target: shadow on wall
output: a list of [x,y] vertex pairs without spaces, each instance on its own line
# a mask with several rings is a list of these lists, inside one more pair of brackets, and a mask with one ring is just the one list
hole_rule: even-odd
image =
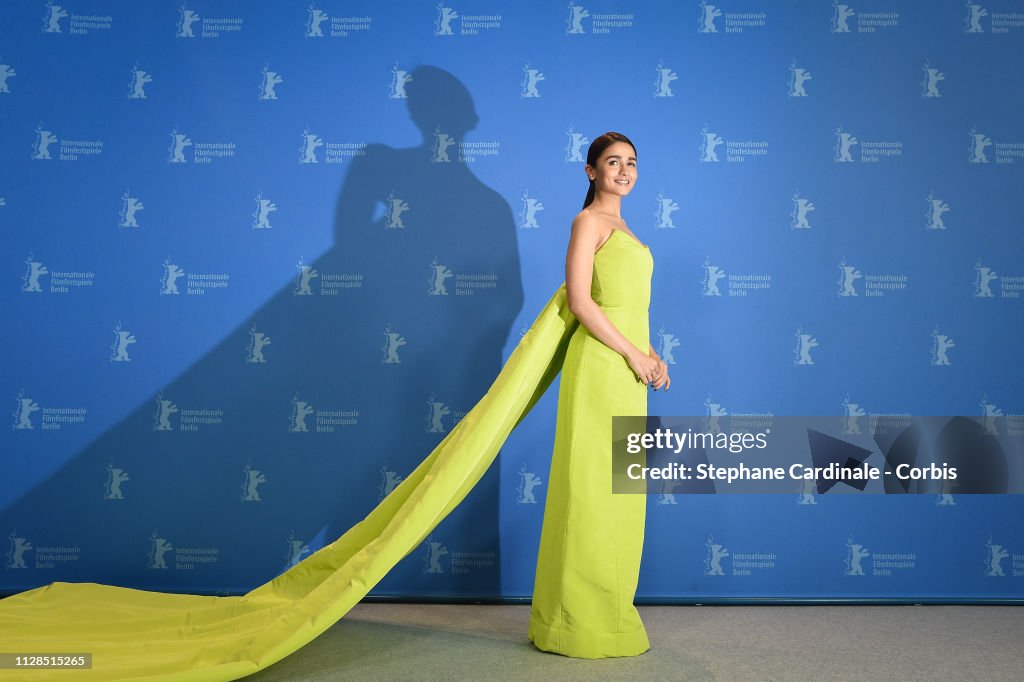
[[[501,368],[503,347],[523,301],[514,219],[509,205],[458,161],[458,141],[479,122],[470,93],[454,75],[433,66],[420,66],[406,86],[410,116],[424,136],[420,146],[400,150],[376,143],[352,161],[336,202],[334,246],[285,285],[206,356],[86,448],[61,471],[1,513],[0,526],[30,538],[72,539],[82,546],[82,559],[54,571],[26,572],[35,583],[16,585],[9,581],[28,578],[6,571],[4,593],[34,588],[54,580],[99,582],[145,589],[238,595],[268,580],[342,534],[379,503],[389,471],[402,477],[418,464],[486,391]],[[382,592],[499,594],[499,471],[494,465],[459,507],[431,534],[450,554],[416,550],[378,585]],[[94,483],[112,459],[128,474],[121,501],[103,500]],[[460,575],[450,572],[451,552],[494,552],[493,569]],[[182,411],[193,407],[222,409],[224,422],[185,432]],[[178,571],[178,549],[216,546],[218,561]],[[497,286],[462,295],[463,275],[497,275]],[[242,353],[255,328],[271,343]],[[356,424],[336,424],[349,418],[357,411]]]

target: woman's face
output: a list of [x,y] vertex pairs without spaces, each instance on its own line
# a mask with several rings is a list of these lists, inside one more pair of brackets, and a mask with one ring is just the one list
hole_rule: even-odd
[[618,141],[608,146],[601,155],[594,166],[587,165],[585,169],[589,177],[594,179],[597,191],[604,192],[620,196],[625,196],[630,192],[637,179],[637,163],[634,148],[627,143]]

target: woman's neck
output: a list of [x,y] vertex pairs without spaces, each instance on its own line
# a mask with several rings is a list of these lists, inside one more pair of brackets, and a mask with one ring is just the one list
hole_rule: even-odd
[[603,193],[597,193],[589,207],[596,212],[611,215],[621,220],[621,197],[616,195],[610,195]]

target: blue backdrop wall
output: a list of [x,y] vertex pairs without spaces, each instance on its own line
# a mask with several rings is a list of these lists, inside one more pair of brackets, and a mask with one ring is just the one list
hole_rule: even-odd
[[[241,594],[343,534],[381,500],[481,397],[542,305],[562,281],[568,228],[586,193],[582,162],[590,139],[607,130],[623,131],[638,145],[639,183],[624,204],[624,216],[655,257],[651,325],[655,348],[671,363],[672,391],[650,393],[650,415],[780,415],[988,415],[1004,433],[1021,435],[1024,251],[1018,209],[1023,157],[1024,11],[1012,0],[982,2],[631,2],[627,0],[391,2],[328,0],[271,3],[64,0],[5,3],[0,10],[0,302],[5,325],[0,396],[12,411],[0,438],[0,591],[14,592],[56,581],[91,581],[170,591]],[[1022,503],[1016,495],[864,495],[838,489],[829,494],[651,496],[639,598],[706,602],[730,598],[1012,598],[1024,585]],[[372,591],[376,595],[529,597],[532,585],[554,427],[557,383],[507,441],[497,462],[464,502]]]

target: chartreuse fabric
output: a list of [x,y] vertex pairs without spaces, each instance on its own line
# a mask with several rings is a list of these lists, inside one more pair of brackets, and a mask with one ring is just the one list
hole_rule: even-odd
[[[646,416],[648,387],[639,382],[624,357],[590,334],[586,327],[579,324],[570,339],[562,365],[555,439],[537,567],[528,636],[538,648],[577,657],[590,658],[639,655],[650,648],[647,634],[633,601],[638,583],[646,510],[646,494],[612,494],[612,416]],[[649,342],[648,312],[653,261],[649,249],[625,233],[616,229],[595,254],[591,296],[618,330],[638,348],[647,351]]]
[[[92,667],[87,670],[2,670],[0,679],[60,680],[234,680],[262,670],[305,645],[344,616],[393,566],[418,547],[435,526],[458,505],[488,469],[511,430],[523,419],[567,362],[566,388],[560,392],[558,423],[529,636],[539,648],[582,657],[640,654],[649,645],[633,604],[643,531],[643,496],[610,494],[610,414],[644,414],[647,394],[620,356],[593,339],[568,309],[563,282],[523,336],[487,393],[432,451],[367,517],[331,543],[275,578],[241,596],[219,597],[152,592],[94,583],[56,582],[0,600],[0,653],[92,653]],[[650,263],[638,241],[616,230],[595,255],[593,295],[612,320],[641,348],[646,348]]]

